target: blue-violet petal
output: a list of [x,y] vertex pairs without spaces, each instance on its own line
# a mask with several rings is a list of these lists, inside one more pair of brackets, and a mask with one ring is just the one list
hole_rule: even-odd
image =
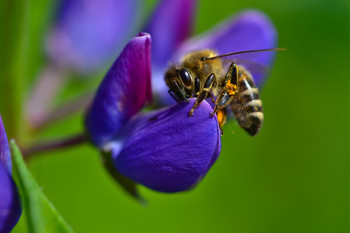
[[106,75],[99,87],[92,104],[86,116],[85,123],[88,133],[93,143],[98,147],[109,141],[125,124],[129,119],[139,112],[142,107],[152,99],[151,86],[150,80],[151,76],[151,38],[149,34],[140,32],[139,36],[134,37],[126,46]]
[[152,189],[163,192],[177,192],[186,190],[192,187],[196,182],[202,178],[215,161],[220,152],[220,131],[216,117],[209,117],[212,110],[209,104],[205,101],[197,108],[193,116],[189,118],[188,114],[196,99],[190,99],[190,103],[181,102],[171,107],[139,116],[130,121],[125,130],[126,134],[120,148],[112,153],[114,164],[116,168],[120,173],[129,178]]
[[10,232],[17,223],[21,215],[22,210],[18,190],[11,176],[11,171],[12,167],[11,162],[11,157],[7,138],[6,134],[2,120],[0,115],[0,178],[0,231],[5,233]]

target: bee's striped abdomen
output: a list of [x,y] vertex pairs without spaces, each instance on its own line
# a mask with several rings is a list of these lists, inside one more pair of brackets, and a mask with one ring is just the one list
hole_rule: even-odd
[[238,81],[238,91],[235,97],[231,103],[231,107],[235,115],[240,126],[246,130],[250,135],[255,136],[259,131],[262,125],[263,119],[263,111],[262,102],[260,98],[259,92],[255,85],[254,81],[250,73],[243,68],[239,66],[239,72],[240,70]]

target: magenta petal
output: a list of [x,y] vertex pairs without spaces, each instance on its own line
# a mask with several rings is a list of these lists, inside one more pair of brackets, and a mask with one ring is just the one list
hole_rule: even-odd
[[117,54],[125,43],[129,40],[136,31],[136,24],[139,18],[140,0],[63,0],[55,23],[48,36],[47,45],[47,51],[51,59],[58,64],[66,66],[80,73],[87,74],[98,69]]
[[11,176],[11,171],[12,167],[11,162],[11,156],[10,152],[7,138],[6,134],[2,120],[0,115],[0,232],[10,232],[17,223],[21,215],[22,210],[19,196],[17,188]]
[[130,121],[125,130],[126,134],[119,148],[113,152],[113,159],[115,166],[120,173],[129,178],[152,189],[163,192],[177,192],[189,189],[203,177],[216,160],[220,152],[220,131],[216,117],[209,117],[212,110],[209,104],[205,101],[197,108],[193,117],[189,117],[188,114],[196,99],[190,99],[190,103],[181,102],[169,108],[162,110],[142,115]]
[[[274,48],[277,44],[277,33],[273,24],[267,16],[261,12],[253,10],[241,12],[233,18],[226,21],[215,28],[204,34],[186,41],[177,52],[173,59],[177,60],[184,54],[190,51],[201,49],[214,49],[220,54],[222,54],[246,50],[261,49]],[[237,58],[239,60],[236,62],[246,67],[252,74],[258,86],[261,85],[266,77],[268,68],[271,66],[275,56],[275,52],[262,52],[251,54],[241,55],[234,57],[227,57],[233,59]]]
[[126,46],[105,77],[100,85],[93,102],[86,116],[85,125],[93,143],[99,147],[111,139],[129,119],[139,112],[142,107],[152,99],[150,77],[151,79],[151,38],[149,34],[145,33],[140,33],[140,35],[132,39]]

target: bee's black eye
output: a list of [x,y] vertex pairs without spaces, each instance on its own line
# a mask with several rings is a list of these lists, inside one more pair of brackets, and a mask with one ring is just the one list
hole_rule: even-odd
[[183,68],[179,70],[178,73],[178,74],[185,86],[190,86],[192,83],[191,75],[190,72],[185,68]]

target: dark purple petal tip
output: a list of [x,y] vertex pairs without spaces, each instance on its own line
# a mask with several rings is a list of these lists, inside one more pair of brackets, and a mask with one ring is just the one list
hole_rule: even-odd
[[190,189],[194,184],[202,178],[213,164],[220,153],[220,131],[216,117],[209,116],[213,109],[211,108],[209,104],[205,101],[197,108],[193,116],[189,118],[188,114],[196,99],[190,99],[190,103],[181,102],[169,108],[139,116],[130,121],[125,130],[126,134],[120,147],[114,147],[112,154],[113,161],[116,168],[120,173],[129,178],[152,189],[162,192],[177,192]]
[[0,232],[10,232],[17,223],[21,215],[22,210],[21,207],[20,200],[17,188],[11,176],[12,165],[11,164],[11,156],[10,152],[7,138],[3,123],[0,114]]
[[101,146],[112,138],[130,118],[140,111],[145,104],[150,102],[152,98],[151,89],[151,39],[150,35],[146,33],[141,33],[132,39],[126,46],[108,72],[99,87],[93,102],[86,116],[85,123],[88,133],[92,141],[97,147]]

